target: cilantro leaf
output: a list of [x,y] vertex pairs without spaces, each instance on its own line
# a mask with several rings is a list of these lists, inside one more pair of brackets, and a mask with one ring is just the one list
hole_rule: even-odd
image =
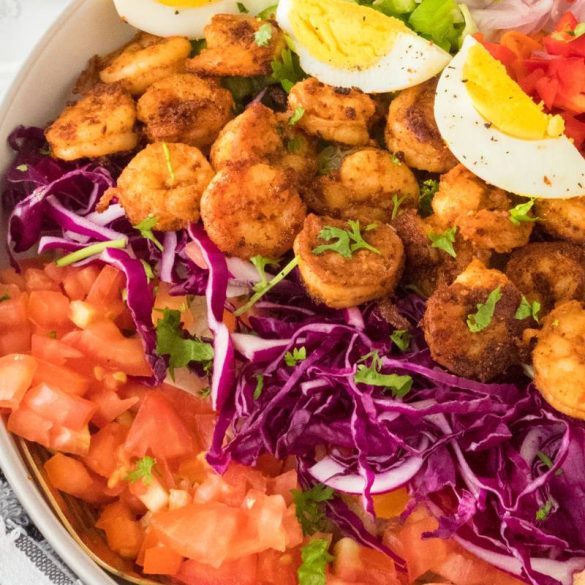
[[207,44],[205,39],[195,39],[190,41],[191,45],[191,50],[190,57],[192,58],[200,54],[202,50],[206,48]]
[[190,362],[195,362],[207,365],[213,360],[214,354],[211,344],[202,341],[195,338],[186,338],[181,327],[180,311],[166,308],[163,311],[163,318],[156,323],[156,354],[169,356],[169,368],[172,373],[175,368],[186,367]]
[[400,350],[404,352],[409,348],[412,338],[411,334],[407,330],[403,329],[396,329],[391,335],[390,337],[392,341]]
[[305,75],[300,66],[298,56],[289,48],[285,48],[278,59],[274,59],[271,63],[272,75],[272,81],[280,83],[282,88],[288,93],[293,86],[298,82],[304,79]]
[[154,279],[154,273],[152,268],[150,264],[141,258],[140,261],[143,267],[146,274],[147,279],[147,283]]
[[456,226],[455,226],[440,233],[429,233],[428,238],[432,241],[431,247],[441,249],[455,259],[457,254],[454,248],[453,243],[454,243],[457,230]]
[[537,521],[545,521],[548,517],[552,511],[554,503],[551,499],[548,499],[537,511],[535,516]]
[[306,110],[302,107],[296,107],[293,113],[290,117],[288,121],[288,124],[292,126],[296,125],[304,115]]
[[285,362],[287,366],[291,367],[295,366],[299,362],[305,360],[307,356],[307,352],[305,346],[298,348],[293,348],[293,352],[286,352],[285,357]]
[[302,562],[297,572],[299,585],[326,585],[326,570],[328,563],[335,558],[328,553],[329,543],[326,539],[315,539],[304,545],[301,551],[301,556]]
[[256,374],[257,383],[253,394],[253,398],[257,400],[259,399],[263,391],[264,383],[264,376],[261,374]]
[[249,13],[249,11],[246,6],[242,3],[241,2],[237,2],[237,6],[239,13],[244,14]]
[[317,158],[318,172],[319,175],[326,175],[338,170],[341,166],[344,156],[344,152],[337,146],[330,145],[326,147],[319,153]]
[[140,232],[141,236],[146,239],[152,242],[162,253],[163,247],[152,231],[158,220],[155,216],[150,215],[133,227]]
[[202,389],[198,392],[198,396],[203,399],[210,397],[211,393],[211,389],[209,386]]
[[393,208],[392,207],[391,219],[394,220],[398,215],[399,210],[401,205],[406,198],[406,196],[401,197],[399,198],[397,194],[394,194],[392,198]]
[[286,141],[286,145],[287,151],[294,154],[300,152],[304,145],[304,139],[300,136],[296,136]]
[[[335,239],[338,240],[331,244],[324,244],[313,249],[313,254],[318,255],[322,254],[327,251],[335,252],[346,258],[351,258],[353,253],[361,249],[366,249],[372,252],[381,255],[380,251],[365,241],[362,236],[359,221],[348,220],[349,229],[344,229],[330,226],[326,226],[319,232],[319,238],[328,241]],[[369,231],[376,228],[375,224],[366,225],[365,231]]]
[[476,313],[470,314],[467,317],[467,326],[472,333],[477,333],[482,331],[490,325],[495,311],[496,305],[502,296],[501,287],[498,287],[489,293],[486,303],[480,303],[476,305],[477,309]]
[[326,529],[327,521],[324,509],[324,503],[332,499],[334,495],[334,490],[330,487],[321,484],[317,484],[310,489],[305,491],[295,489],[291,491],[295,505],[297,518],[305,535],[309,535]]
[[535,198],[531,197],[527,202],[519,204],[509,210],[509,218],[511,222],[515,225],[520,225],[521,223],[534,222],[538,221],[540,219],[538,218],[527,214],[532,210],[535,203]]
[[420,186],[419,205],[419,211],[423,217],[427,217],[433,213],[432,206],[432,201],[439,187],[439,182],[434,179],[427,179],[422,182]]
[[168,145],[166,142],[162,142],[162,147],[168,172],[172,183],[174,184],[176,180],[174,169],[172,163],[170,150]]
[[129,472],[125,479],[131,483],[134,483],[140,480],[146,485],[149,485],[153,480],[153,469],[156,464],[156,460],[148,455],[137,460],[133,470]]
[[537,301],[530,303],[523,294],[522,297],[521,302],[518,307],[514,316],[515,320],[521,320],[532,317],[538,324],[539,320],[538,316],[541,309],[541,304]]
[[376,370],[374,366],[368,367],[362,364],[357,366],[357,371],[354,375],[355,382],[389,389],[394,397],[401,398],[408,394],[412,386],[413,381],[411,377],[407,375],[387,374],[383,374]]
[[256,45],[262,47],[266,47],[269,45],[273,35],[272,25],[268,23],[265,23],[255,32],[254,37]]
[[254,265],[258,272],[261,280],[253,285],[253,290],[257,292],[263,291],[267,287],[268,283],[267,275],[265,270],[267,265],[274,266],[279,266],[279,260],[266,257],[259,255],[255,255],[250,260],[253,265]]

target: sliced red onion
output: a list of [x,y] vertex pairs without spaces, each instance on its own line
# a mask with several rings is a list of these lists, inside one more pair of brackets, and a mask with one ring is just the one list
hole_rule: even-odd
[[160,265],[160,277],[163,282],[169,283],[173,283],[173,269],[175,262],[175,258],[177,247],[177,236],[176,232],[165,232],[163,243],[163,250]]

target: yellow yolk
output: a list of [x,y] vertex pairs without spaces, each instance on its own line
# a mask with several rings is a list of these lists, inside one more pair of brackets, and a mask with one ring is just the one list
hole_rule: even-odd
[[468,57],[463,67],[463,75],[466,87],[474,106],[481,115],[499,130],[514,137],[529,140],[536,140],[560,136],[564,131],[564,120],[559,116],[546,114],[543,110],[543,105],[535,103],[508,74],[504,65],[493,57],[480,43],[469,48]]
[[343,0],[294,0],[289,15],[291,26],[298,42],[316,58],[339,68],[348,69],[364,69],[374,64],[388,53],[398,33],[414,34],[400,20],[386,16],[373,9]]
[[203,6],[217,2],[219,0],[155,0],[159,3],[168,6],[176,8],[194,8]]

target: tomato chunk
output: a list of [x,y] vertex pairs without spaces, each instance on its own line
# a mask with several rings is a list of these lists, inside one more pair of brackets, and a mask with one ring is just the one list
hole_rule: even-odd
[[144,531],[140,525],[135,519],[134,515],[130,509],[126,504],[119,500],[105,507],[96,523],[96,527],[104,530],[108,544],[111,549],[122,557],[132,559],[136,558],[140,550],[144,536]]
[[31,352],[34,356],[58,366],[62,366],[66,364],[69,359],[79,359],[84,357],[81,352],[60,340],[52,338],[48,336],[33,334],[31,338]]
[[45,384],[53,388],[57,388],[68,394],[79,396],[85,395],[90,387],[90,380],[86,377],[69,368],[51,363],[42,359],[37,359],[38,365],[33,381],[34,385],[41,384]]
[[37,368],[37,362],[33,357],[20,354],[12,354],[0,358],[0,408],[6,408],[15,409],[20,403],[25,393],[31,385]]
[[175,578],[187,585],[256,585],[260,582],[257,579],[257,555],[251,555],[237,560],[225,563],[218,568],[214,568],[208,565],[192,560],[185,560]]
[[118,453],[124,443],[128,430],[126,427],[117,423],[110,423],[91,436],[89,451],[84,460],[87,466],[94,472],[103,477],[108,478],[113,474],[117,467],[118,463]]
[[399,585],[394,564],[391,558],[381,552],[362,546],[350,538],[343,538],[336,543],[334,550],[335,559],[333,563],[333,571],[336,576],[350,582],[362,581],[371,585]]
[[36,325],[49,329],[56,329],[70,324],[69,319],[69,299],[60,292],[45,290],[39,291],[35,290],[30,293],[28,301],[28,317]]

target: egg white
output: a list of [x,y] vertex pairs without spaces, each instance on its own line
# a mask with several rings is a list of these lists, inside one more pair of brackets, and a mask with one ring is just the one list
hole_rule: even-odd
[[289,17],[292,6],[292,0],[280,0],[276,15],[276,19],[280,27],[291,36],[303,70],[320,81],[332,86],[350,88],[354,87],[368,93],[380,93],[398,91],[421,83],[437,75],[451,61],[451,55],[433,43],[413,33],[399,32],[389,52],[373,65],[360,70],[340,68],[315,58],[295,35]]
[[[115,6],[120,16],[131,25],[142,31],[163,37],[174,36],[185,36],[191,38],[202,38],[205,26],[209,23],[212,17],[218,14],[239,14],[238,0],[216,0],[202,6],[191,8],[177,8],[165,5],[153,0],[114,0]],[[250,14],[256,14],[274,4],[275,0],[242,0],[241,3],[249,10]]]
[[512,193],[547,198],[566,198],[585,195],[585,160],[567,136],[537,140],[527,140],[507,135],[496,128],[476,110],[464,82],[463,69],[470,48],[479,41],[467,36],[461,50],[442,73],[437,86],[435,102],[435,117],[440,133],[451,151],[461,164],[485,181]]

